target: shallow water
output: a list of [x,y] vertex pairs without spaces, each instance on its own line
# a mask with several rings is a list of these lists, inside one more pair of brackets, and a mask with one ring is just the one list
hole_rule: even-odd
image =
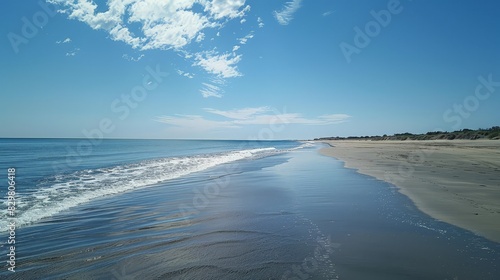
[[453,226],[436,221],[417,210],[407,198],[397,192],[393,186],[344,168],[341,161],[318,154],[316,146],[297,150],[227,163],[143,188],[95,200],[91,200],[17,231],[18,246],[16,252],[19,257],[17,273],[2,271],[0,275],[9,279],[500,279],[499,265],[500,245]]

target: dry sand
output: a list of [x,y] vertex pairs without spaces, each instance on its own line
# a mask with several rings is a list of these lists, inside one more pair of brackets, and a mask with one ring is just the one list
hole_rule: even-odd
[[334,157],[344,161],[346,167],[355,169],[359,172],[393,184],[399,187],[399,191],[410,198],[420,210],[439,220],[464,228],[489,239],[500,243],[500,141],[494,140],[460,140],[412,141],[358,141],[340,140],[338,141],[324,141],[334,147],[325,148],[321,150],[322,154]]

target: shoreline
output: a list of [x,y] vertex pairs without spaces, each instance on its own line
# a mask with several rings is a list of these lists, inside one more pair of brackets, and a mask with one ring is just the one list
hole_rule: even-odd
[[334,141],[317,141],[331,146],[320,150],[320,154],[333,157],[343,161],[345,167],[355,169],[360,173],[371,176],[396,186],[399,192],[410,198],[421,211],[438,220],[466,229],[493,241],[500,243],[500,185],[500,141],[484,140],[434,140],[420,141],[416,140],[396,141],[332,140]]

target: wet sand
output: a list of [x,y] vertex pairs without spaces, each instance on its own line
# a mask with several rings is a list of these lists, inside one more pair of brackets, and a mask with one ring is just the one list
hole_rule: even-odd
[[346,167],[356,169],[361,173],[383,180],[399,187],[399,191],[410,198],[420,210],[437,219],[471,231],[496,242],[500,242],[500,141],[490,140],[469,140],[403,141],[356,141],[342,140],[340,141],[326,141],[331,147],[322,149],[321,153],[344,161]]

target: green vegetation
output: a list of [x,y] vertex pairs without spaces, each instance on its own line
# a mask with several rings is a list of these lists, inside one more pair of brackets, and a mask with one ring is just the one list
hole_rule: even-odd
[[371,140],[375,141],[382,140],[444,140],[465,139],[472,140],[481,139],[485,139],[500,140],[500,126],[495,126],[486,130],[481,128],[476,130],[466,129],[459,130],[451,132],[447,132],[439,131],[428,132],[424,134],[413,134],[408,132],[402,133],[398,133],[393,135],[373,136],[360,136],[338,137],[329,137],[317,138],[313,140]]

